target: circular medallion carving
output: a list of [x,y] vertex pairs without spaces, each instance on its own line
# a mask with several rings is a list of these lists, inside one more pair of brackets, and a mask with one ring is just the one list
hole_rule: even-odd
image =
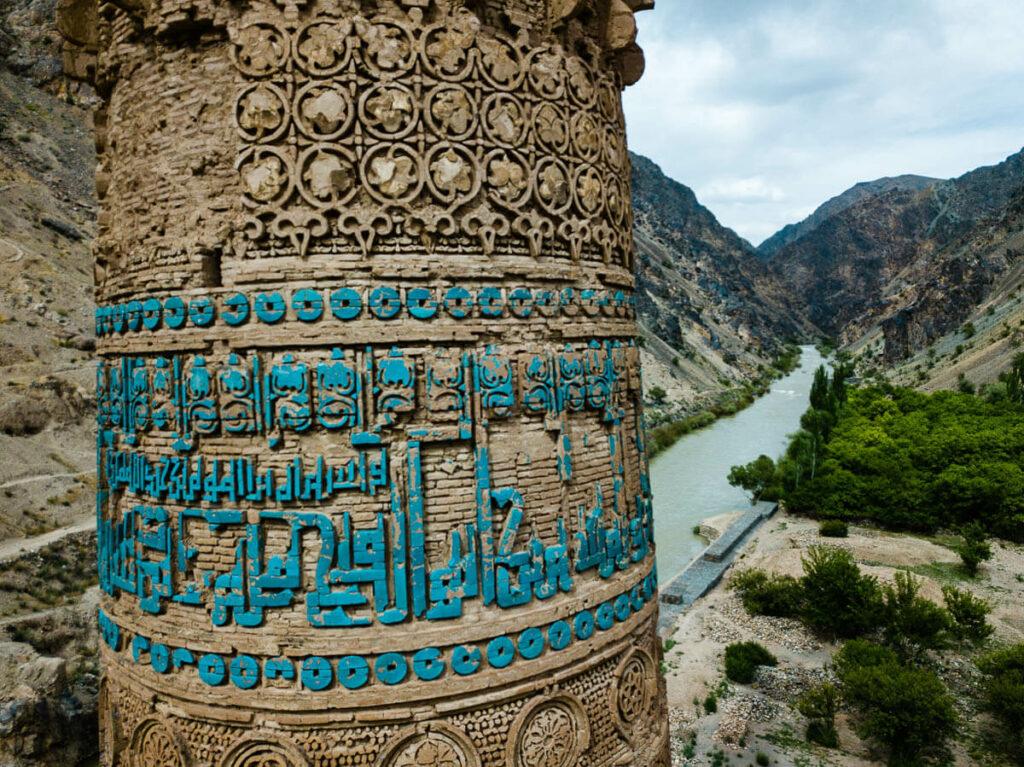
[[388,767],[466,767],[466,758],[460,747],[451,739],[439,734],[425,734],[416,737],[402,746],[398,752],[394,754],[388,763]]
[[427,157],[428,181],[431,193],[441,202],[448,205],[456,205],[471,199],[479,191],[481,179],[477,170],[476,159],[462,146],[441,144],[433,148]]
[[418,194],[423,184],[420,159],[411,148],[400,144],[380,144],[365,154],[362,163],[362,173],[368,192],[380,202],[391,203],[404,203],[412,201]]
[[392,75],[404,72],[411,68],[416,58],[416,52],[413,46],[412,38],[408,30],[390,21],[384,21],[379,23],[358,25],[356,28],[363,43],[361,52],[363,63],[373,76]]
[[558,99],[562,97],[564,92],[564,58],[559,50],[551,48],[542,48],[530,53],[528,67],[528,81],[531,89],[538,95],[546,99]]
[[232,57],[235,64],[243,73],[259,77],[269,75],[281,69],[287,58],[289,50],[288,37],[284,31],[267,22],[261,22],[242,27],[233,39]]
[[263,146],[256,146],[240,155],[237,165],[241,179],[243,192],[247,203],[257,205],[282,202],[292,190],[291,164],[282,150],[275,147]]
[[643,663],[637,656],[629,658],[618,679],[617,702],[620,716],[626,723],[631,723],[639,719],[646,709],[649,701],[649,688],[646,670]]
[[563,113],[559,108],[549,103],[544,103],[534,113],[534,132],[536,139],[542,147],[553,153],[558,154],[564,151],[568,144],[569,133],[567,122]]
[[528,201],[530,190],[530,174],[526,161],[514,151],[497,149],[489,153],[484,162],[484,168],[487,175],[489,195],[499,204],[514,208],[519,208]]
[[461,139],[470,135],[476,126],[476,106],[471,96],[463,87],[455,85],[442,85],[433,89],[427,96],[425,114],[427,121],[433,132],[439,136],[452,139]]
[[378,767],[480,767],[480,759],[471,741],[459,730],[444,723],[436,722],[403,732],[388,745],[377,761]]
[[136,726],[132,736],[127,756],[128,767],[186,767],[187,762],[175,737],[168,727],[157,719],[146,719]]
[[299,161],[301,185],[300,190],[302,196],[314,206],[321,207],[344,204],[350,201],[358,190],[357,183],[357,173],[354,160],[346,150],[332,145],[312,147],[305,151]]
[[351,21],[345,20],[316,20],[302,27],[295,35],[294,59],[301,68],[313,75],[324,76],[333,74],[341,70],[349,62],[350,52],[348,42],[352,27]]
[[516,147],[522,140],[528,124],[525,109],[515,97],[508,94],[496,93],[487,97],[483,104],[483,126],[488,138],[499,144]]
[[237,100],[235,118],[241,136],[248,141],[257,142],[267,142],[276,140],[284,133],[288,124],[287,116],[288,110],[286,99],[282,91],[274,85],[259,83],[244,89]]
[[513,90],[520,84],[524,73],[521,64],[518,51],[510,44],[502,39],[491,37],[479,37],[476,42],[479,53],[479,72],[483,79],[494,87],[503,90]]
[[336,83],[314,81],[301,88],[295,99],[295,120],[300,132],[315,140],[332,140],[341,136],[350,127],[354,114],[350,97],[347,91]]
[[219,767],[308,767],[308,763],[298,749],[287,742],[254,738],[247,738],[235,744],[226,754]]
[[475,60],[473,50],[480,23],[476,14],[465,12],[459,14],[447,24],[428,28],[422,37],[422,58],[426,70],[431,74],[441,79],[452,81],[462,81],[468,79]]
[[618,665],[611,691],[610,701],[617,725],[622,733],[631,739],[637,733],[636,728],[648,725],[647,718],[657,687],[654,661],[648,653],[639,649],[634,649],[628,653]]
[[360,121],[370,134],[382,139],[397,139],[408,135],[416,125],[418,117],[418,99],[407,87],[391,83],[384,83],[373,86],[361,98],[359,104]]
[[507,762],[510,767],[566,767],[576,763],[579,757],[589,746],[589,723],[580,702],[571,695],[561,693],[552,698],[535,700],[524,707],[513,724],[507,749]]

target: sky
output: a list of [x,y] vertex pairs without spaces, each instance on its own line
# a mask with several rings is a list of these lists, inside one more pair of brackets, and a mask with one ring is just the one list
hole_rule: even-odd
[[637,14],[640,42],[648,65],[642,81],[626,90],[624,102],[630,150],[651,158],[671,177],[693,188],[699,199],[723,222],[756,245],[786,224],[799,221],[821,204],[859,181],[907,173],[947,178],[1000,161],[1024,147],[1024,0],[657,0],[656,9]]

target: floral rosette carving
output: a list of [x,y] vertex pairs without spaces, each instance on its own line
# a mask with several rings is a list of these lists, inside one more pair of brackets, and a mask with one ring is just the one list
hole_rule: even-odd
[[351,54],[350,39],[352,24],[349,19],[315,20],[300,28],[294,37],[295,44],[294,58],[299,67],[312,75],[320,77],[332,75],[343,69],[347,64]]
[[313,140],[320,141],[333,141],[349,131],[354,118],[354,111],[349,93],[337,83],[314,81],[301,88],[295,98],[294,116],[296,125],[301,133]]
[[285,31],[267,22],[258,22],[241,28],[233,37],[232,58],[237,68],[245,74],[255,77],[265,77],[278,71],[284,66],[289,54],[289,37]]
[[382,144],[375,147],[363,157],[362,175],[366,190],[381,203],[407,203],[415,199],[423,185],[421,163],[417,155],[410,147],[400,144],[386,145]]
[[481,23],[475,14],[466,12],[458,14],[447,23],[428,28],[422,38],[422,58],[426,71],[439,79],[454,82],[461,82],[469,79],[475,60],[475,46]]
[[451,206],[466,202],[474,197],[479,190],[481,181],[475,158],[463,147],[455,145],[440,145],[432,149],[426,160],[429,186],[432,193],[441,203]]
[[440,85],[431,90],[426,99],[425,115],[431,130],[436,134],[452,140],[458,140],[466,138],[475,130],[477,122],[477,108],[473,98],[464,87],[457,85]]
[[155,719],[147,719],[137,725],[133,733],[128,752],[128,767],[187,767],[187,762],[175,737],[165,724]]
[[235,120],[240,134],[245,140],[256,143],[271,142],[281,137],[287,129],[289,112],[286,95],[279,87],[261,81],[243,90],[236,102]]
[[389,21],[370,22],[358,17],[355,21],[355,29],[362,43],[361,54],[362,63],[372,75],[384,78],[401,74],[412,68],[416,58],[416,51],[411,33],[404,27]]
[[360,122],[369,133],[379,138],[393,140],[402,138],[408,135],[416,125],[419,111],[418,99],[406,86],[390,83],[380,83],[369,90],[360,98],[359,109]]

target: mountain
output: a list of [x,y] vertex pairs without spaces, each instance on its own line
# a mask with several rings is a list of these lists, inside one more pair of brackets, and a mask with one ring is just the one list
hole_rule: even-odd
[[894,177],[886,177],[871,181],[858,183],[819,206],[810,216],[795,224],[787,225],[760,244],[757,248],[758,255],[764,260],[769,260],[782,248],[814,230],[832,216],[836,215],[865,199],[878,196],[891,191],[919,191],[930,188],[940,181],[939,179],[908,174]]
[[636,249],[637,303],[641,329],[647,342],[644,360],[645,382],[662,387],[683,404],[719,393],[730,385],[750,380],[781,346],[782,339],[811,337],[813,329],[788,307],[786,290],[773,272],[762,263],[752,245],[721,224],[710,211],[699,203],[692,189],[666,176],[653,161],[635,154],[631,156]]
[[[850,345],[869,333],[882,332],[882,360],[889,365],[951,331],[984,301],[1001,275],[1010,268],[1014,246],[1003,246],[1003,241],[1016,235],[1016,210],[1024,184],[1024,149],[996,165],[979,168],[957,178],[929,183],[887,184],[871,181],[881,191],[866,195],[859,191],[860,199],[820,218],[800,235],[777,248],[769,257],[769,266],[781,282],[801,301],[808,318],[824,331]],[[769,239],[778,244],[788,237],[781,232]],[[856,197],[852,189],[840,196]]]

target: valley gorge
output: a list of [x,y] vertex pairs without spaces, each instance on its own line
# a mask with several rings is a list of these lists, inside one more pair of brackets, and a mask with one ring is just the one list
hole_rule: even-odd
[[[666,176],[652,159],[631,154],[637,306],[648,420],[651,426],[705,413],[771,380],[774,363],[790,344],[832,339],[858,362],[858,371],[926,390],[957,388],[964,381],[979,387],[996,380],[1024,345],[1024,151],[948,181],[906,174],[857,184],[755,247],[720,222],[689,187]],[[97,695],[94,540],[88,526],[94,514],[94,333],[91,241],[97,229],[91,110],[96,98],[87,87],[63,80],[54,0],[12,0],[0,10],[0,371],[0,648],[0,763],[28,767],[82,763],[91,754]]]

